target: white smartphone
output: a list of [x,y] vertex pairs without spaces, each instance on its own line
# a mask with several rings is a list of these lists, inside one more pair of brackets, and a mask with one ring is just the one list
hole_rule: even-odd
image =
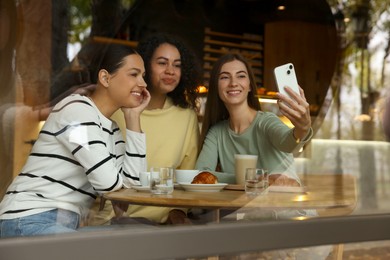
[[289,94],[283,89],[287,86],[294,90],[298,95],[300,95],[298,82],[297,81],[294,65],[292,63],[289,63],[279,66],[274,69],[274,74],[277,86],[278,87],[278,91],[282,94],[289,96]]

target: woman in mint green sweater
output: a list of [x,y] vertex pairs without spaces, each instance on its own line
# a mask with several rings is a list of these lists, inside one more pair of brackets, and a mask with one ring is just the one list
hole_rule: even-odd
[[290,88],[286,88],[291,97],[277,93],[278,103],[280,112],[292,122],[295,128],[290,128],[286,125],[273,113],[260,111],[260,106],[258,100],[255,96],[256,88],[254,77],[251,68],[245,59],[240,54],[226,54],[215,63],[211,73],[204,119],[202,126],[201,139],[202,148],[196,164],[196,169],[206,169],[215,172],[221,182],[235,183],[234,166],[234,154],[251,154],[258,155],[257,168],[267,168],[270,173],[270,185],[275,181],[282,185],[299,185],[300,181],[295,172],[292,152],[302,147],[312,136],[311,122],[309,105],[306,101],[303,90],[300,88],[300,95],[293,92]]

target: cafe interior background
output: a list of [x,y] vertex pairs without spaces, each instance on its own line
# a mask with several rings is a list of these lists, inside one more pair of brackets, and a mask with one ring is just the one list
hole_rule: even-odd
[[[1,64],[0,113],[1,122],[0,135],[0,199],[4,194],[7,186],[20,170],[27,157],[43,123],[39,118],[39,110],[51,104],[72,87],[88,82],[89,74],[86,67],[94,54],[93,45],[107,43],[126,44],[134,47],[144,34],[163,31],[181,36],[192,47],[203,66],[204,85],[199,87],[199,99],[200,103],[199,122],[202,118],[202,104],[206,101],[207,84],[210,68],[220,54],[230,51],[237,51],[243,54],[253,66],[258,86],[257,92],[262,109],[278,114],[275,96],[276,88],[272,71],[275,66],[289,62],[294,63],[299,83],[304,90],[310,106],[314,132],[313,140],[295,155],[297,172],[302,176],[309,174],[346,174],[356,177],[357,201],[351,215],[370,215],[387,214],[390,210],[390,147],[382,128],[382,117],[385,100],[390,92],[389,75],[390,15],[387,0],[289,0],[215,0],[211,1],[191,0],[96,0],[90,1],[74,0],[60,1],[38,0],[1,0],[0,11],[0,60]],[[377,250],[390,247],[386,241],[370,242],[346,244],[343,249],[344,259],[357,254],[358,249],[367,254],[376,254]],[[325,212],[321,217],[327,217]]]

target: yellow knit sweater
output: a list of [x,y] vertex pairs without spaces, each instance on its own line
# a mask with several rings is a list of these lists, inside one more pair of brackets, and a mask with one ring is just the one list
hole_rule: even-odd
[[[173,105],[171,100],[168,97],[162,109],[146,110],[141,114],[141,124],[142,130],[146,135],[146,145],[147,167],[148,171],[151,167],[168,166],[177,169],[194,169],[197,158],[198,150],[199,128],[196,112],[191,109],[184,109]],[[129,206],[127,213],[130,217],[144,217],[154,221],[162,223],[166,221],[169,212],[171,208],[139,206]],[[121,128],[125,128],[123,113],[119,110],[113,115],[112,119],[116,121]]]

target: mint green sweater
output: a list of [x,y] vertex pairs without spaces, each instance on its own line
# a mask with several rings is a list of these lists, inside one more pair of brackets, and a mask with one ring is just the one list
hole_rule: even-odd
[[299,149],[313,136],[312,128],[306,138],[297,144],[293,134],[293,130],[286,126],[274,113],[258,111],[257,115],[249,127],[243,133],[239,134],[234,133],[230,128],[227,120],[222,121],[211,127],[206,137],[195,167],[196,169],[207,170],[215,172],[218,161],[224,174],[215,173],[221,182],[235,183],[234,166],[234,154],[247,154],[258,155],[257,167],[267,169],[272,174],[284,174],[299,181],[293,162],[294,159],[292,153],[294,150]]

